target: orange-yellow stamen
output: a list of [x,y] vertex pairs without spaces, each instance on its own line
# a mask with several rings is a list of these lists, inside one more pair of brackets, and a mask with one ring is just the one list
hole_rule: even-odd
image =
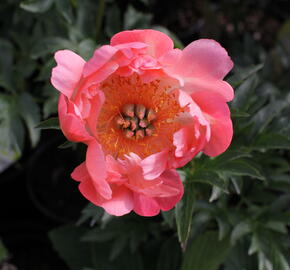
[[170,84],[166,84],[166,81],[157,80],[147,83],[142,82],[139,76],[135,74],[129,77],[123,77],[114,75],[110,77],[101,84],[100,89],[105,93],[105,101],[100,112],[97,123],[97,130],[98,138],[106,154],[110,154],[116,158],[122,158],[127,154],[133,152],[143,158],[154,153],[159,152],[166,148],[174,148],[173,144],[173,135],[180,127],[180,123],[176,120],[180,113],[184,112],[184,108],[179,105],[177,92],[172,89]]

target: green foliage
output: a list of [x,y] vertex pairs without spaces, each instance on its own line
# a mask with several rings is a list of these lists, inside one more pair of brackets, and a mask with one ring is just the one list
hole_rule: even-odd
[[[246,33],[236,41],[231,41],[228,48],[236,66],[227,80],[235,89],[235,98],[230,104],[234,127],[234,137],[230,148],[220,156],[212,158],[200,155],[180,170],[185,188],[184,197],[174,210],[168,211],[154,218],[142,218],[133,214],[118,218],[108,216],[102,209],[90,204],[83,210],[77,223],[64,226],[51,231],[50,236],[53,246],[71,269],[76,270],[168,269],[229,270],[290,270],[290,177],[289,153],[290,145],[290,70],[289,21],[280,28],[276,45],[267,52]],[[163,26],[150,24],[157,21],[150,12],[150,0],[131,1],[121,6],[118,1],[90,0],[27,0],[23,1],[9,0],[0,3],[0,28],[2,36],[0,42],[0,172],[19,158],[28,141],[32,147],[38,144],[41,129],[59,129],[59,122],[56,116],[58,95],[49,82],[51,70],[54,65],[53,55],[56,50],[69,48],[88,60],[99,45],[107,43],[112,35],[124,29],[153,28],[168,34],[174,41],[175,47],[184,48],[181,41],[182,33],[173,33]],[[0,244],[0,261],[8,257],[5,249]],[[66,142],[58,148],[76,147],[74,143]]]

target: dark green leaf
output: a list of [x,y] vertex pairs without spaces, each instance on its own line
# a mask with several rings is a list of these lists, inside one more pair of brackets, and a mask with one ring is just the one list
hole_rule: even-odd
[[218,240],[218,232],[214,231],[208,231],[193,240],[191,244],[185,254],[181,270],[217,270],[224,261],[228,253],[229,249],[229,240],[225,238],[221,241]]
[[243,221],[239,223],[234,227],[234,228],[231,234],[231,242],[234,246],[236,242],[237,241],[243,237],[247,234],[251,232],[251,228],[248,222]]
[[224,172],[226,172],[233,175],[250,176],[261,180],[265,180],[265,178],[260,172],[258,169],[251,165],[247,162],[238,160],[240,161],[235,160],[235,161],[228,162],[227,164],[220,167],[219,166],[219,170],[221,170]]
[[24,121],[28,129],[32,146],[36,146],[39,140],[40,136],[40,130],[35,128],[36,126],[40,121],[40,110],[38,106],[31,95],[26,92],[27,93],[23,92],[19,98],[19,110],[20,114]]
[[290,139],[286,136],[279,134],[273,133],[271,134],[261,134],[256,140],[253,144],[253,148],[256,149],[260,149],[264,150],[271,149],[290,149]]
[[49,232],[49,236],[54,248],[65,261],[69,265],[70,269],[75,270],[79,270],[85,267],[92,267],[91,256],[91,247],[86,243],[80,242],[80,238],[85,231],[85,229],[78,227],[74,225],[67,225],[62,227],[55,229]]
[[187,241],[190,235],[190,231],[191,225],[194,206],[195,198],[194,185],[186,180],[184,186],[184,194],[182,200],[176,205],[175,210],[175,214],[177,226],[178,237],[181,244],[183,248],[185,248],[187,243]]
[[20,3],[20,7],[25,10],[30,12],[37,13],[42,13],[47,11],[51,6],[53,2],[53,0],[25,0]]
[[227,81],[234,87],[236,87],[249,77],[256,73],[263,68],[264,64],[259,64],[257,65],[245,68],[237,68],[235,73],[233,76],[229,77]]
[[43,129],[60,129],[59,123],[59,119],[57,117],[54,117],[50,118],[39,123],[36,127],[36,128]]
[[190,182],[196,182],[205,183],[216,186],[225,192],[227,192],[227,184],[226,182],[217,172],[208,170],[204,170],[200,169],[201,170],[197,170],[193,175],[192,174],[188,180]]

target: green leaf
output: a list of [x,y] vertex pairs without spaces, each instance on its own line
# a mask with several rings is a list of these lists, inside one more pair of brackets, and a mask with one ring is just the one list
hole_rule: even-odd
[[230,251],[227,257],[227,259],[225,263],[225,270],[257,270],[258,268],[255,256],[249,256],[247,252],[248,244],[248,243],[245,239],[241,239]]
[[70,0],[59,0],[55,1],[56,6],[59,12],[63,17],[66,21],[67,23],[72,24],[73,20],[73,14],[72,5]]
[[41,116],[40,115],[40,111],[39,107],[36,103],[31,95],[26,92],[23,92],[19,98],[19,110],[20,114],[24,121],[28,129],[32,146],[34,147],[38,143],[40,136],[40,130],[35,128],[35,127],[40,121]]
[[132,29],[143,28],[147,28],[149,27],[152,16],[151,14],[147,14],[140,12],[135,9],[130,5],[127,10],[124,16],[124,29]]
[[37,13],[42,13],[47,11],[51,6],[53,2],[53,0],[25,0],[20,3],[20,7],[25,10],[30,12]]
[[264,64],[259,64],[257,65],[256,65],[244,68],[238,68],[235,70],[235,74],[227,79],[228,83],[230,83],[233,87],[237,87],[239,85],[245,80],[251,76],[256,73],[263,68]]
[[94,226],[96,223],[96,222],[100,221],[103,216],[104,212],[104,211],[101,207],[97,207],[97,206],[91,203],[90,203],[82,210],[81,215],[77,223],[77,225],[81,225],[82,224],[88,220],[90,220],[90,226]]
[[222,191],[227,192],[227,184],[225,180],[216,172],[215,171],[199,169],[199,170],[192,174],[188,180],[188,181],[193,182],[197,182],[204,183],[208,184],[213,185],[221,189]]
[[290,149],[290,138],[289,138],[286,136],[280,134],[274,133],[263,134],[259,136],[253,144],[253,148],[256,149],[268,150],[269,149]]
[[181,244],[184,249],[185,249],[190,233],[192,218],[194,206],[195,198],[194,185],[186,180],[184,184],[184,194],[182,200],[176,205],[175,209],[175,213],[177,228],[178,237]]
[[89,244],[81,242],[80,238],[85,231],[85,229],[80,227],[76,227],[75,225],[67,225],[62,227],[55,229],[49,232],[49,237],[52,242],[54,248],[59,254],[61,258],[65,260],[65,261],[69,266],[71,270],[79,270],[85,267],[92,267],[91,257],[91,249]]
[[260,180],[265,180],[265,177],[261,174],[259,170],[248,163],[244,161],[239,160],[235,160],[235,161],[228,162],[227,164],[220,167],[219,168],[218,170],[220,170],[224,172],[226,172],[233,175],[248,176],[259,179]]
[[239,223],[234,227],[234,228],[231,234],[231,241],[232,245],[235,245],[238,240],[247,234],[251,232],[251,228],[248,222],[243,221]]
[[41,39],[36,43],[35,44],[31,50],[31,51],[30,55],[32,59],[37,59],[41,57],[45,56],[48,54],[53,54],[55,51],[63,49],[69,49],[75,51],[77,48],[77,44],[75,44],[71,41],[67,39],[60,37],[46,37],[42,39]]
[[0,264],[5,260],[8,258],[8,254],[7,250],[1,240],[0,241]]
[[36,127],[36,128],[43,129],[60,129],[59,122],[59,121],[58,117],[54,117],[50,118],[39,123]]
[[236,89],[235,93],[235,97],[231,104],[233,108],[243,110],[247,110],[247,108],[251,99],[253,92],[257,85],[259,80],[257,76],[255,74],[251,76],[246,80]]
[[57,147],[60,149],[64,149],[71,148],[75,149],[77,145],[77,143],[69,141],[67,141]]
[[181,270],[217,270],[224,261],[228,253],[229,249],[229,240],[225,238],[221,241],[218,240],[218,232],[214,231],[208,231],[193,240],[190,246],[186,252],[184,256],[183,264],[182,265]]

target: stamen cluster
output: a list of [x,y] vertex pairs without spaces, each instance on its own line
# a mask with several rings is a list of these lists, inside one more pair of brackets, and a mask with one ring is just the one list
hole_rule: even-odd
[[152,136],[155,129],[153,123],[156,118],[156,113],[151,109],[146,108],[143,104],[126,104],[121,108],[121,113],[115,117],[115,122],[118,128],[122,130],[126,138],[131,139],[135,138],[136,139],[141,139],[147,136]]

